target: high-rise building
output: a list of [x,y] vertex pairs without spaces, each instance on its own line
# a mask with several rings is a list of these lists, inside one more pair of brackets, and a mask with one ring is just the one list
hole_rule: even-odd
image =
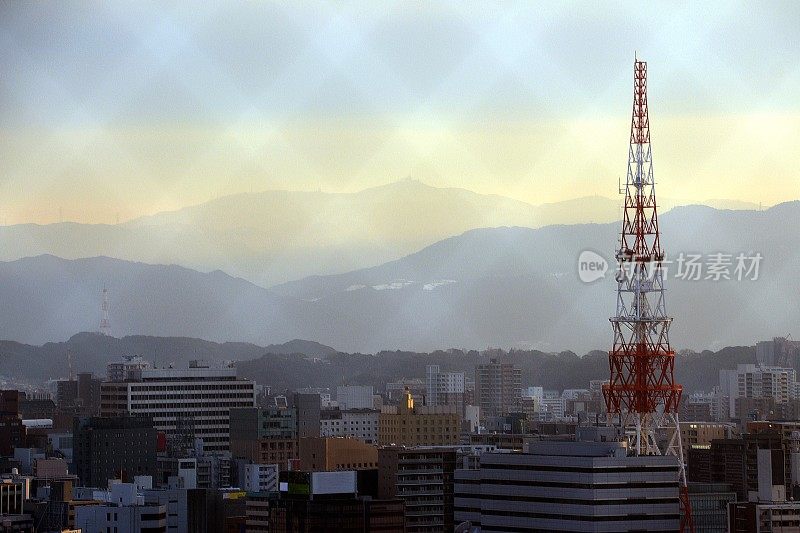
[[416,406],[410,392],[406,389],[404,402],[397,406],[384,406],[379,419],[379,444],[384,445],[414,446],[458,445],[460,435],[461,415],[457,412],[455,407],[445,406]]
[[297,421],[297,429],[299,437],[321,437],[321,415],[322,403],[320,395],[316,393],[296,393],[294,396],[294,406],[296,411]]
[[513,411],[517,406],[522,395],[521,374],[521,369],[509,363],[502,363],[492,358],[488,364],[477,365],[475,371],[475,401],[480,408],[481,416],[486,417],[504,416]]
[[747,417],[746,406],[751,406],[752,402],[741,402],[737,413],[736,402],[741,399],[771,400],[778,404],[787,404],[792,400],[798,398],[798,386],[795,369],[770,366],[764,366],[753,364],[739,364],[736,369],[724,369],[719,371],[720,394],[728,399],[729,403],[728,417],[742,419]]
[[157,471],[156,460],[157,432],[149,418],[143,417],[117,416],[115,417],[102,417],[76,418],[73,430],[73,448],[75,471],[83,485],[87,487],[105,487],[110,479],[119,479],[130,482],[136,476],[155,476]]
[[292,408],[268,407],[270,408],[237,408],[231,409],[231,453],[233,457],[247,459],[258,464],[278,464],[280,470],[287,469],[288,461],[299,458],[296,410]]
[[784,337],[776,337],[768,341],[761,341],[756,343],[756,358],[757,364],[763,366],[794,367],[800,354],[800,342],[791,340]]
[[463,410],[465,389],[465,376],[464,372],[441,372],[439,365],[428,365],[426,369],[426,405],[451,405]]
[[19,409],[20,395],[19,391],[15,390],[4,390],[0,392],[0,455],[7,456],[13,455],[15,448],[24,446],[26,437],[26,429],[22,422]]
[[80,416],[92,416],[98,414],[100,402],[100,390],[101,380],[94,377],[92,373],[86,372],[77,374],[77,379],[61,380],[57,382],[57,386],[56,403],[59,410]]
[[213,368],[192,361],[188,368],[141,369],[128,374],[124,381],[103,382],[101,386],[101,416],[118,416],[127,413],[133,416],[150,416],[157,430],[165,433],[169,436],[184,434],[202,439],[204,449],[210,452],[225,451],[229,450],[230,408],[255,407],[255,385],[253,381],[239,378],[235,367]]
[[526,453],[488,453],[481,455],[479,468],[474,470],[460,469],[455,471],[455,523],[469,522],[483,531],[584,531],[588,532],[645,531],[678,531],[680,519],[679,492],[679,465],[675,456],[628,456],[625,443],[613,441],[603,442],[570,442],[543,441],[530,443]]
[[382,499],[400,499],[404,502],[406,511],[406,532],[411,533],[423,533],[453,530],[453,478],[457,460],[457,452],[455,448],[445,447],[421,447],[409,448],[392,446],[378,449],[378,497]]

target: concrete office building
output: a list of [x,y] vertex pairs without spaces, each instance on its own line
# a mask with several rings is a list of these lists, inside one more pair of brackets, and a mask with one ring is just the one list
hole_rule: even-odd
[[124,381],[104,382],[101,386],[101,415],[106,416],[119,416],[125,414],[151,417],[157,430],[170,436],[188,433],[203,440],[204,449],[210,452],[229,451],[230,409],[240,407],[255,407],[255,385],[253,381],[238,378],[234,367],[212,368],[193,361],[186,369],[144,369],[128,372]]
[[455,474],[455,523],[469,522],[483,532],[566,531],[605,532],[632,531],[676,531],[679,527],[679,470],[677,459],[672,456],[627,456],[627,448],[623,442],[585,442],[542,441],[529,443],[527,453],[515,454],[488,453],[481,456],[479,469],[474,470],[458,469]]

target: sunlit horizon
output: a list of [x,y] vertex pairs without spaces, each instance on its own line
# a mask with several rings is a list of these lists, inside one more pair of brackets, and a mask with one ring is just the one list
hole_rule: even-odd
[[0,7],[0,66],[5,74],[0,97],[0,224],[71,222],[111,224],[244,192],[286,190],[350,193],[411,177],[435,187],[456,187],[539,205],[593,195],[616,199],[617,178],[625,173],[634,53],[649,63],[650,114],[659,196],[685,202],[725,199],[767,206],[800,198],[800,82],[799,6],[792,2],[757,5],[655,4],[642,14],[623,3],[575,16],[576,7],[506,3],[494,9],[478,4],[440,4],[428,10],[408,4],[378,7],[368,3],[347,5],[215,4],[187,8],[149,3],[113,2],[90,6],[77,3],[50,5],[7,3]]

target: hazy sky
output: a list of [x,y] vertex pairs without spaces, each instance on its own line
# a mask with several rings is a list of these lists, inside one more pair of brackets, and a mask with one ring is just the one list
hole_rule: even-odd
[[540,3],[391,2],[337,3],[295,2],[2,2],[0,15],[0,222],[52,221],[60,218],[103,223],[207,200],[221,194],[273,188],[350,192],[413,175],[436,186],[458,186],[539,203],[593,194],[613,196],[626,163],[634,52],[649,62],[652,135],[659,194],[678,199],[741,199],[770,204],[800,196],[800,2]]

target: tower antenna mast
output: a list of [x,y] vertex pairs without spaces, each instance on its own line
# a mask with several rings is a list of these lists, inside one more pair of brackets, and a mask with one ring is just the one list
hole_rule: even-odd
[[110,336],[109,306],[108,297],[108,290],[105,286],[102,291],[101,318],[99,328],[99,333],[103,335]]
[[622,227],[616,256],[618,261],[616,315],[610,319],[613,331],[613,346],[609,354],[610,381],[602,388],[608,414],[626,428],[632,454],[638,455],[662,455],[655,436],[657,429],[666,430],[670,440],[663,454],[676,455],[679,465],[679,497],[682,513],[680,531],[694,532],[678,418],[682,388],[674,379],[675,354],[669,343],[669,329],[673,319],[666,314],[662,263],[664,259],[658,223],[650,138],[647,93],[647,63],[636,58],[634,64],[634,93],[627,174],[625,183]]

